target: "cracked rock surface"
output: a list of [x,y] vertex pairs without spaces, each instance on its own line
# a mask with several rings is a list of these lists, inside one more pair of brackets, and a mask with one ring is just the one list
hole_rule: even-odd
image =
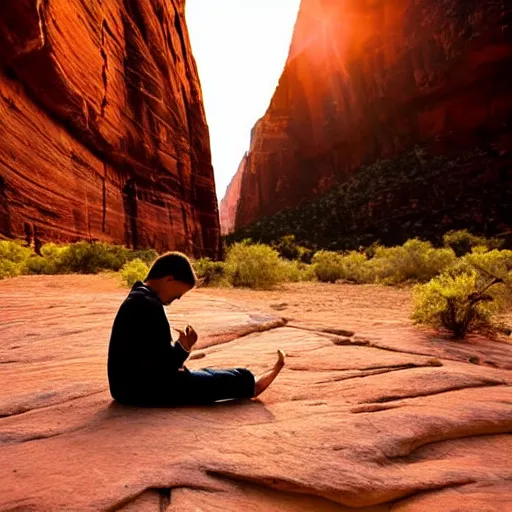
[[[272,365],[277,347],[288,353],[287,365],[277,380],[258,400],[221,403],[211,407],[187,407],[172,409],[139,409],[112,403],[106,381],[106,356],[111,326],[116,310],[128,292],[107,276],[24,276],[0,282],[1,347],[0,354],[0,476],[0,510],[133,511],[216,511],[220,510],[413,512],[432,511],[511,511],[512,395],[512,343],[475,336],[460,344],[408,324],[408,290],[342,285],[294,285],[277,292],[199,289],[167,311],[172,326],[180,328],[189,321],[200,333],[199,347],[187,364],[189,368],[245,366],[257,374]],[[271,303],[278,294],[287,307],[276,313]]]

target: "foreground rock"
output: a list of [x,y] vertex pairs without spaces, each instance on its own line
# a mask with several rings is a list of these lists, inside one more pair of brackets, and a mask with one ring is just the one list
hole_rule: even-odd
[[144,0],[33,1],[23,0],[2,0],[0,6],[0,236],[25,237],[37,241],[73,241],[80,238],[97,239],[142,247],[154,247],[159,251],[174,248],[217,257],[219,248],[219,224],[207,125],[203,108],[201,88],[185,22],[185,0],[148,1]]
[[[203,334],[197,354],[204,356],[187,363],[190,368],[244,365],[257,373],[272,364],[278,346],[289,354],[286,369],[260,400],[219,404],[213,407],[170,409],[138,409],[113,404],[107,390],[105,363],[109,332],[117,308],[127,292],[107,278],[98,276],[23,276],[0,283],[1,346],[0,358],[0,446],[1,510],[54,510],[193,511],[197,510],[344,511],[356,509],[366,511],[511,511],[510,468],[512,417],[512,344],[472,339],[455,353],[445,339],[419,343],[426,333],[409,329],[409,339],[390,336],[390,325],[364,327],[340,344],[341,336],[332,331],[351,330],[338,310],[323,311],[323,318],[292,319],[287,324],[264,313],[251,312],[251,301],[234,303],[235,292],[196,290],[174,307],[168,316],[177,328],[189,320]],[[477,364],[466,362],[486,346],[488,361]],[[374,312],[368,326],[376,320]]]

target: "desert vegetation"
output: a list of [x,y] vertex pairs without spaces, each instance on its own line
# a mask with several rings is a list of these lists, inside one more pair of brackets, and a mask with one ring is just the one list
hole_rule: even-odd
[[[395,286],[411,286],[413,297],[413,319],[416,323],[447,329],[457,338],[464,338],[466,334],[475,331],[507,330],[495,320],[512,305],[512,251],[502,249],[500,239],[472,235],[468,230],[447,232],[439,246],[417,238],[409,240],[402,245],[387,247],[374,243],[369,247],[348,251],[311,250],[297,243],[294,235],[285,235],[271,245],[256,243],[249,239],[227,245],[224,261],[214,261],[207,258],[193,260],[193,264],[202,286],[241,287],[256,289],[271,289],[283,284],[303,281],[338,282]],[[132,286],[135,281],[144,279],[152,262],[159,254],[153,250],[133,250],[121,245],[83,241],[71,244],[46,243],[42,246],[38,255],[22,240],[1,240],[0,245],[0,279],[28,274],[113,273],[127,286]]]

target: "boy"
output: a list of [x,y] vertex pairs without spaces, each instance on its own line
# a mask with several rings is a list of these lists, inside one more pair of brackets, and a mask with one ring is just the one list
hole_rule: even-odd
[[113,324],[108,353],[108,376],[111,396],[119,402],[131,405],[150,406],[198,404],[209,404],[219,400],[257,397],[270,385],[284,366],[285,353],[278,350],[278,360],[273,368],[257,378],[246,368],[216,370],[208,368],[192,372],[183,366],[198,338],[196,331],[189,324],[184,331],[179,330],[179,339],[172,343],[170,327],[163,307],[180,298],[197,285],[197,278],[187,257],[179,252],[169,252],[157,257],[144,281],[137,281],[120,307]]

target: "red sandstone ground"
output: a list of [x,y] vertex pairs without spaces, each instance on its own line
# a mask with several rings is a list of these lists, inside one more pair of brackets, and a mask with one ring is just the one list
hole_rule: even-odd
[[512,510],[510,453],[512,424],[512,344],[475,335],[462,344],[409,324],[410,292],[406,289],[365,286],[307,284],[289,285],[272,292],[208,289],[195,290],[168,311],[172,325],[194,324],[202,337],[197,352],[188,364],[190,368],[244,365],[257,373],[272,363],[278,346],[289,354],[286,368],[275,384],[256,401],[225,403],[210,408],[150,409],[125,408],[112,402],[108,393],[105,367],[109,333],[117,308],[128,292],[108,276],[23,276],[0,282],[1,345],[0,350],[0,478],[2,482],[0,510],[57,510],[206,511],[223,510],[310,511],[503,511]]

